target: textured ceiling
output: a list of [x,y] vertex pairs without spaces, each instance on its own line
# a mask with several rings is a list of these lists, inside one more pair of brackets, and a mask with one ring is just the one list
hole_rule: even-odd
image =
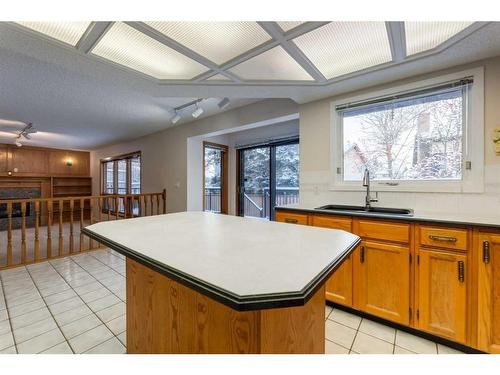
[[[293,58],[303,71],[316,78],[308,81],[277,83],[273,81],[235,81],[231,70],[234,59],[222,64],[228,70],[223,70],[214,62],[211,69],[205,65],[203,69],[212,71],[201,81],[159,81],[93,55],[88,43],[77,43],[76,48],[13,23],[0,23],[0,85],[2,92],[0,103],[0,118],[33,122],[40,132],[33,137],[33,144],[88,149],[111,143],[134,138],[173,126],[169,120],[173,108],[198,98],[210,98],[201,103],[207,116],[220,112],[216,104],[221,98],[229,97],[232,103],[225,110],[267,98],[288,98],[301,103],[366,87],[485,58],[500,55],[500,22],[488,24],[449,43],[444,43],[425,53],[419,53],[409,58],[394,53],[396,39],[391,46],[393,61],[322,82],[317,81],[319,69],[313,66],[308,58],[293,56],[300,39],[296,33],[312,23],[288,25],[286,35],[292,39],[297,38],[297,45],[278,33],[268,41],[269,47],[263,53],[279,45],[286,53],[286,59]],[[13,142],[13,137],[0,130],[0,142]],[[262,25],[273,35],[278,26],[273,22]],[[194,120],[188,112],[176,126]],[[259,50],[247,59],[262,55]],[[331,76],[324,68],[325,76]],[[311,30],[320,30],[321,26]]]

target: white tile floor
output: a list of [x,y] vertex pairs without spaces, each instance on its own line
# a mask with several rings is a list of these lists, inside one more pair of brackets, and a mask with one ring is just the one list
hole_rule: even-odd
[[325,335],[326,339],[325,344],[325,350],[327,354],[463,354],[456,350],[390,327],[349,313],[344,311],[326,306],[325,308],[326,328]]
[[101,250],[93,252],[7,270],[0,271],[0,353],[58,353],[62,354],[81,353],[125,353],[125,264],[124,257],[114,251]]
[[[112,250],[100,250],[88,253],[12,269],[0,271],[0,353],[57,353],[61,354],[82,353],[100,353],[117,354],[126,352],[125,279],[125,258]],[[452,349],[349,313],[326,306],[326,337],[325,346],[327,354],[402,354],[425,353],[439,354],[460,353]]]

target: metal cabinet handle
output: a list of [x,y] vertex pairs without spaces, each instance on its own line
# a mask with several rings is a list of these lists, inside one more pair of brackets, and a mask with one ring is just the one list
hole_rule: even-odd
[[297,219],[289,218],[285,218],[285,222],[288,223],[298,223],[298,220]]
[[360,263],[364,263],[365,259],[365,248],[363,245],[360,249]]
[[490,262],[490,246],[489,241],[483,241],[483,261],[486,265],[487,264]]
[[429,235],[429,239],[436,241],[451,242],[457,242],[457,238],[456,237],[444,236]]
[[465,278],[464,271],[464,262],[462,261],[458,261],[458,278],[459,282],[463,283]]

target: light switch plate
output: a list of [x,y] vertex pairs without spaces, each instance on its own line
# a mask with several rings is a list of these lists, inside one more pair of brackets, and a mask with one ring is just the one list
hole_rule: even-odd
[[494,149],[497,155],[500,155],[500,126],[493,130],[493,137]]

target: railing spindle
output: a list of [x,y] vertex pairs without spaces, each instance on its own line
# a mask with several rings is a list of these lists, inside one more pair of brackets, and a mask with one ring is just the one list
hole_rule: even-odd
[[[93,203],[94,200],[91,197],[89,200],[89,206],[90,212],[89,223],[91,226],[94,222],[93,208],[95,207]],[[93,241],[90,237],[89,240],[89,249],[87,250],[92,250],[93,248]]]
[[153,200],[152,195],[149,195],[150,209],[150,216],[153,216]]
[[137,196],[138,208],[138,216],[141,217],[142,215],[142,200],[141,195],[139,195]]
[[104,198],[100,197],[97,199],[98,209],[98,222],[101,222],[102,220],[103,203],[103,199]]
[[21,263],[24,264],[26,263],[26,202],[24,201],[22,202],[21,203]]
[[52,239],[51,234],[53,214],[53,204],[52,200],[48,200],[47,203],[47,246],[46,255],[47,259],[51,258],[52,256]]
[[40,203],[39,201],[35,201],[35,229],[34,250],[34,260],[37,261],[41,258],[40,253],[39,229],[40,211]]
[[160,213],[160,201],[159,194],[154,195],[156,196],[156,201],[157,209],[156,214],[159,215]]
[[124,205],[123,203],[124,209],[124,217],[125,219],[128,218],[129,211],[128,213],[129,207],[129,197],[130,196],[126,195],[123,197]]
[[80,227],[79,246],[79,250],[81,253],[84,249],[84,238],[83,229],[84,209],[84,200],[82,197],[80,200]]
[[74,222],[74,216],[73,218],[74,212],[74,199],[70,198],[69,200],[70,210],[70,227],[69,246],[69,252],[72,253],[73,253],[74,249],[74,232],[73,228]]
[[118,220],[119,206],[119,197],[117,196],[115,196],[115,220]]
[[12,265],[13,261],[12,246],[12,210],[13,206],[12,202],[7,202],[8,227],[7,240],[7,266],[8,266]]
[[167,210],[166,205],[166,189],[163,189],[162,193],[163,205],[163,214],[166,214]]
[[63,205],[64,201],[63,200],[59,200],[58,204],[59,212],[59,237],[58,252],[59,257],[63,254],[64,248],[63,227]]
[[107,207],[107,220],[110,221],[111,219],[111,202],[110,197],[106,197]]

